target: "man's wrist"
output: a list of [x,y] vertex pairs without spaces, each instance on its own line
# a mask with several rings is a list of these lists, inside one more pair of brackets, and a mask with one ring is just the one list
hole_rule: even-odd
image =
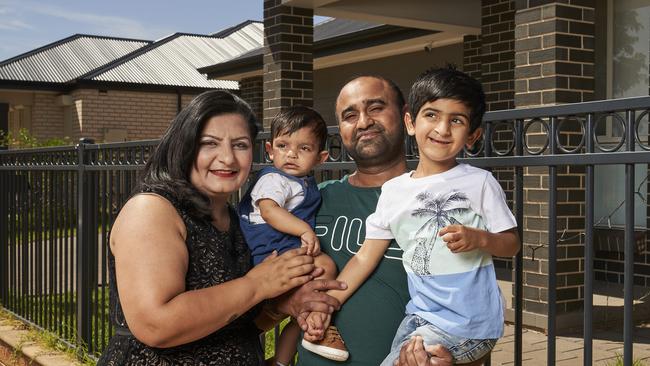
[[279,308],[276,300],[275,299],[271,299],[267,301],[266,301],[262,308],[266,315],[268,317],[277,322],[286,318],[288,315],[279,310]]

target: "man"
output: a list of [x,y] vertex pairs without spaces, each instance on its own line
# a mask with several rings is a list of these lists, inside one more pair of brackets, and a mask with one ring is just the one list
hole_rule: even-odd
[[[326,182],[321,185],[322,204],[316,220],[316,230],[323,252],[330,255],[340,271],[362,245],[365,235],[365,218],[375,210],[382,184],[406,171],[403,117],[406,112],[404,97],[398,87],[391,81],[378,76],[362,76],[349,81],[341,90],[336,101],[336,114],[344,147],[357,165],[357,171],[339,180]],[[397,328],[403,318],[405,306],[409,300],[406,277],[401,261],[401,251],[394,240],[376,270],[335,315],[335,322],[350,352],[350,358],[344,363],[330,361],[299,347],[299,364],[312,366],[341,365],[375,366],[381,363],[389,350]],[[429,360],[420,340],[410,344],[403,350],[400,365],[439,365],[451,364],[449,353],[443,348],[428,348],[429,353],[437,353],[441,358],[435,357]]]
[[[400,90],[393,82],[382,77],[373,75],[357,77],[343,86],[336,101],[336,113],[343,145],[358,166],[355,172],[337,181],[331,181],[321,184],[322,204],[316,220],[316,232],[319,237],[322,251],[330,256],[341,270],[362,244],[365,237],[365,218],[374,212],[383,183],[406,172],[403,119],[406,109],[404,98]],[[328,360],[299,347],[298,362],[300,366],[329,366],[340,365],[373,366],[379,365],[389,351],[396,330],[404,315],[405,306],[409,299],[406,277],[401,261],[401,249],[393,242],[378,267],[369,278],[335,314],[335,322],[350,352],[350,357],[343,363]],[[280,301],[280,310],[297,317],[304,329],[304,310],[308,301],[312,301],[312,310],[317,306],[327,309],[327,305],[315,303],[329,301],[329,312],[339,305],[323,294],[316,300],[314,291],[337,288],[336,281],[315,280]],[[398,366],[447,366],[452,364],[450,353],[440,345],[424,347],[421,338],[417,337],[402,348]]]

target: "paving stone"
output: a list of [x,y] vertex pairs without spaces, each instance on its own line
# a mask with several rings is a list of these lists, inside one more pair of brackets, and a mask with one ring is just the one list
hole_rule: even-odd
[[[623,354],[623,331],[618,329],[594,331],[592,343],[592,358],[595,365],[603,366],[614,363],[617,354]],[[556,337],[556,366],[577,366],[583,364],[583,350],[584,342],[580,334],[573,334],[569,335]],[[538,366],[547,365],[546,356],[547,336],[540,332],[524,329],[522,333],[523,348],[522,361],[525,366]],[[509,334],[498,342],[492,354],[491,365],[514,365],[514,326],[508,325],[504,333]],[[635,331],[634,359],[645,360],[650,360],[650,340],[645,330],[650,330],[649,325],[643,324],[644,333]]]

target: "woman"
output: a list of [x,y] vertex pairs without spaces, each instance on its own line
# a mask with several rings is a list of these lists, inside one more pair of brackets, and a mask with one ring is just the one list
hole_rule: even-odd
[[[262,311],[260,304],[310,280],[318,271],[314,272],[313,258],[300,249],[290,251],[280,256],[275,255],[252,269],[249,251],[240,233],[237,217],[227,200],[247,179],[252,163],[252,148],[257,132],[255,118],[249,106],[238,97],[224,91],[210,91],[197,96],[173,121],[145,168],[142,180],[134,196],[129,199],[120,212],[111,230],[109,262],[111,294],[111,318],[116,324],[116,333],[99,361],[99,365],[257,365],[264,362],[259,340],[260,328],[268,322],[269,311]],[[323,304],[324,297],[305,296],[303,309],[289,309],[298,316],[320,301],[319,309],[333,309],[332,303]]]

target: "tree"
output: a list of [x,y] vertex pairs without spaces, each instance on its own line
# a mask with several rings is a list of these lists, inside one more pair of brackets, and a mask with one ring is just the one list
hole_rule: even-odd
[[422,217],[429,218],[425,222],[418,230],[415,235],[417,243],[412,262],[412,268],[414,272],[420,275],[427,275],[431,274],[429,270],[430,257],[440,229],[448,225],[461,223],[452,216],[462,213],[466,209],[462,207],[454,208],[454,204],[460,202],[468,201],[468,198],[463,193],[454,191],[447,195],[432,195],[426,191],[417,195],[416,199],[421,202],[423,207],[415,209],[411,215],[414,217]]

